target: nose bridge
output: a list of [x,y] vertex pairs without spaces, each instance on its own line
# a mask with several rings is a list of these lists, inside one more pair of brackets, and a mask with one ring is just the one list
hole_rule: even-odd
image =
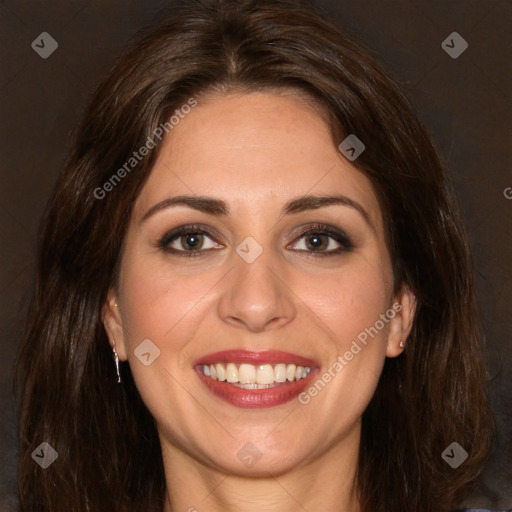
[[223,321],[254,331],[262,331],[272,326],[277,327],[282,326],[291,321],[295,315],[295,308],[289,291],[280,278],[278,259],[273,256],[271,250],[264,250],[253,260],[244,258],[244,256],[255,250],[250,241],[240,243],[235,256],[235,267],[228,278],[219,303],[219,313]]

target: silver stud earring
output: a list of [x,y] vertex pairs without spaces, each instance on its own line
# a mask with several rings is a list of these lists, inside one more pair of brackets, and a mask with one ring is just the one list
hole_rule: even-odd
[[405,345],[403,341],[402,340],[399,344],[400,348],[402,348],[403,349]]
[[115,345],[115,341],[113,338],[113,356],[115,363],[117,375],[117,383],[121,383],[120,371],[119,366],[119,359],[118,355],[116,351]]

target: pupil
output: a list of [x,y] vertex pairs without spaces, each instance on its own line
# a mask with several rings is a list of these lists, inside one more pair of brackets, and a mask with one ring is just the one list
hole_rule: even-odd
[[200,245],[200,235],[196,234],[189,234],[181,238],[184,242],[184,245],[190,247],[195,248]]
[[324,245],[324,241],[322,240],[321,236],[317,235],[313,235],[309,237],[309,242],[312,247],[317,249],[318,248],[322,247]]

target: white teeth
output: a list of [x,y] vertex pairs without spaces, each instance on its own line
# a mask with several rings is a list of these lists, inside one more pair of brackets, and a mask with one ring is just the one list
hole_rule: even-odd
[[238,387],[242,387],[248,389],[262,389],[278,383],[297,381],[303,379],[311,372],[311,368],[293,364],[289,364],[279,363],[274,366],[270,364],[256,365],[242,363],[238,365],[235,363],[217,363],[209,365],[203,365],[202,370],[204,375],[216,380],[222,381],[226,381]]
[[275,381],[278,382],[285,382],[286,380],[286,365],[284,364],[277,364],[274,369],[275,377]]
[[239,376],[237,368],[235,364],[233,363],[228,363],[226,367],[226,378],[227,382],[232,383],[240,382],[239,381]]
[[226,377],[225,370],[223,365],[219,363],[218,362],[215,366],[217,374],[217,379],[220,381],[225,381],[226,379]]
[[286,372],[288,381],[293,381],[295,377],[295,375],[296,365],[292,364],[288,365],[287,366],[287,370]]
[[256,384],[273,384],[275,379],[274,378],[274,370],[270,364],[263,365],[259,365],[256,374]]
[[256,382],[256,371],[254,366],[250,364],[241,364],[238,371],[239,377],[239,382],[242,384],[250,384]]

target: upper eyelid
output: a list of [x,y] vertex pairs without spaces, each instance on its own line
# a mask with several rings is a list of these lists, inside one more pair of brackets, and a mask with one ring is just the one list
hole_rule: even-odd
[[319,232],[336,232],[349,238],[344,229],[330,225],[326,223],[312,222],[314,223],[306,223],[302,224],[293,230],[293,237],[302,236],[311,232],[315,232],[315,230]]
[[199,233],[209,237],[213,239],[216,243],[220,243],[215,237],[221,238],[225,236],[217,230],[213,228],[204,226],[196,225],[190,225],[186,224],[166,231],[163,235],[158,238],[159,241],[163,240],[166,238],[172,239],[180,236],[187,233]]

